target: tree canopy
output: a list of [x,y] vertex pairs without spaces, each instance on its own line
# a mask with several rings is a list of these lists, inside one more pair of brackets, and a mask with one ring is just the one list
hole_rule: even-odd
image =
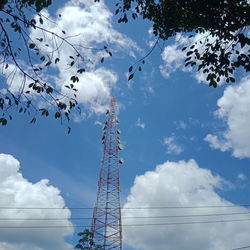
[[21,11],[25,8],[30,7],[34,8],[37,12],[39,12],[44,8],[49,6],[50,4],[51,6],[51,0],[24,0],[20,1],[16,0],[14,1],[2,0],[0,4],[0,10],[3,10],[6,6],[7,4],[7,8],[6,10],[7,12],[11,11],[11,8],[14,7],[15,7],[17,11]]
[[241,67],[246,71],[250,70],[249,50],[250,40],[248,37],[249,33],[248,27],[250,23],[250,5],[248,0],[243,0],[239,1],[235,0],[157,0],[123,0],[116,4],[117,7],[116,14],[120,13],[122,15],[117,22],[123,22],[127,24],[130,14],[133,20],[139,16],[152,22],[153,34],[160,39],[166,40],[174,36],[178,33],[189,33],[190,37],[196,34],[203,34],[203,37],[198,41],[194,41],[188,46],[182,48],[186,51],[186,66],[191,65],[207,74],[207,80],[210,86],[216,87],[223,76],[227,82],[235,82],[234,73],[236,69]]
[[[76,100],[77,89],[74,84],[79,82],[79,75],[86,71],[86,60],[76,45],[71,43],[69,37],[64,30],[56,29],[60,32],[55,32],[48,29],[43,25],[54,21],[43,14],[43,10],[51,5],[51,0],[3,0],[0,4],[0,58],[1,72],[6,81],[1,81],[0,102],[0,124],[5,125],[12,119],[11,110],[15,109],[22,113],[32,116],[30,122],[34,123],[38,115],[47,116],[51,114],[63,123],[69,121],[72,110],[81,110]],[[166,40],[181,33],[189,36],[189,42],[181,49],[186,52],[185,66],[190,66],[204,73],[210,86],[216,87],[221,81],[234,82],[236,69],[240,68],[248,72],[250,68],[249,30],[250,18],[250,6],[248,0],[187,0],[120,0],[116,5],[115,14],[119,15],[118,22],[127,23],[129,19],[135,19],[140,16],[152,22],[152,31],[157,38],[155,45],[161,40]],[[71,52],[67,60],[63,62],[70,69],[69,82],[64,85],[67,91],[63,91],[52,84],[48,76],[56,73],[53,67],[62,63],[60,51],[67,46]],[[128,80],[132,79],[136,70],[141,71],[147,55],[138,61],[137,67],[130,66]],[[112,57],[111,52],[104,46],[100,49]],[[37,105],[41,101],[47,105]],[[199,39],[195,39],[198,33],[200,35]],[[100,58],[101,63],[105,58]],[[93,0],[93,4],[99,1]]]

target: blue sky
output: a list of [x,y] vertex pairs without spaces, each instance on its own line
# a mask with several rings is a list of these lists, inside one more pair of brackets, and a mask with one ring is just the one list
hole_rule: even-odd
[[[60,7],[62,18],[57,20],[60,26],[68,32],[79,34],[74,41],[90,46],[102,46],[107,43],[114,56],[105,59],[104,65],[97,62],[98,53],[82,51],[94,60],[94,64],[88,67],[89,72],[80,78],[78,96],[83,112],[82,117],[74,117],[70,124],[72,131],[68,136],[66,127],[52,117],[39,119],[36,124],[29,124],[30,118],[13,111],[13,120],[5,127],[0,127],[0,172],[4,178],[0,178],[1,206],[25,206],[56,207],[64,205],[68,207],[92,207],[95,200],[97,182],[102,152],[101,136],[102,130],[101,124],[105,119],[105,112],[111,95],[116,97],[118,101],[121,136],[124,149],[120,155],[126,160],[121,169],[122,204],[126,207],[151,206],[204,206],[215,205],[222,206],[230,204],[233,208],[206,209],[201,212],[196,210],[174,211],[156,211],[156,215],[171,215],[243,212],[250,211],[238,204],[249,204],[250,178],[250,77],[241,72],[236,72],[236,83],[230,86],[222,82],[218,88],[209,87],[204,81],[204,76],[184,67],[181,47],[190,41],[184,36],[171,39],[155,49],[146,59],[141,72],[136,72],[134,78],[128,83],[127,74],[129,66],[134,64],[149,51],[155,38],[150,33],[150,23],[142,20],[131,21],[127,24],[117,24],[117,17],[111,16],[114,10],[113,3],[94,3],[90,0],[71,1],[59,5],[55,2],[48,11],[53,18]],[[226,250],[249,245],[249,223],[243,221],[202,225],[151,227],[124,229],[125,250],[141,249],[170,250],[189,249]],[[64,231],[50,228],[53,240],[49,240],[44,231],[32,230],[33,238],[29,236],[31,230],[25,229],[21,238],[19,232],[5,229],[0,235],[0,249],[5,250],[14,249],[18,243],[20,250],[35,249],[73,249],[72,245],[76,243],[75,231],[71,228]],[[52,214],[59,217],[83,217],[91,217],[91,211],[67,210]],[[59,65],[54,72],[58,73],[53,81],[64,84],[71,73]],[[25,211],[21,216],[29,218],[40,216],[44,218],[51,216],[48,211],[38,214]],[[250,219],[249,215],[239,216],[213,217],[214,220],[223,219]],[[138,215],[138,211],[125,211],[124,217]],[[72,221],[76,225],[85,225],[91,222],[87,221]],[[7,211],[0,210],[1,216],[14,217]],[[147,216],[153,213],[149,210],[140,213]],[[152,220],[146,219],[139,223],[152,223]],[[136,224],[139,220],[133,219],[127,223]],[[16,234],[16,240],[11,239],[10,234]],[[57,29],[50,23],[48,29]],[[195,220],[179,219],[178,222]],[[31,225],[26,220],[22,225]],[[209,220],[203,217],[200,221]],[[59,89],[63,86],[57,85]]]

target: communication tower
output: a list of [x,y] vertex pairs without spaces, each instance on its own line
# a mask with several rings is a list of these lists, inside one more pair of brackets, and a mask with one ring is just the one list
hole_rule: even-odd
[[104,146],[103,149],[98,185],[97,197],[93,213],[91,231],[93,232],[95,244],[101,246],[103,250],[122,250],[122,229],[121,218],[120,195],[120,183],[119,170],[120,166],[123,162],[123,159],[119,158],[119,150],[122,150],[122,146],[120,142],[120,136],[121,132],[118,128],[119,121],[116,114],[116,100],[112,96],[109,110],[106,111],[107,118],[104,124],[103,129],[102,142]]

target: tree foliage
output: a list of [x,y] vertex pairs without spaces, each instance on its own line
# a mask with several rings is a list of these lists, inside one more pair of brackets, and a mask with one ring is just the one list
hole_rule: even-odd
[[87,250],[100,250],[104,249],[100,246],[95,244],[94,240],[94,236],[93,232],[92,232],[87,229],[82,232],[78,233],[78,236],[80,236],[80,240],[79,238],[78,243],[75,247],[76,249]]
[[246,71],[250,71],[250,58],[249,51],[250,39],[248,38],[249,32],[248,27],[250,23],[250,5],[248,0],[188,0],[122,0],[116,4],[117,8],[116,13],[121,15],[118,22],[127,23],[130,16],[134,19],[140,16],[151,21],[154,35],[160,39],[166,40],[174,36],[178,33],[191,33],[191,36],[195,34],[202,34],[203,36],[197,41],[192,40],[192,43],[182,49],[186,51],[186,66],[190,65],[197,68],[197,70],[207,74],[207,80],[210,86],[216,87],[223,76],[227,82],[235,82],[234,73],[237,68],[242,68]]
[[[30,122],[34,123],[40,115],[45,117],[52,115],[63,123],[70,120],[72,110],[81,110],[76,99],[77,89],[74,85],[79,82],[79,75],[86,71],[85,62],[87,61],[80,52],[77,46],[71,43],[64,29],[57,33],[46,29],[45,23],[54,22],[42,14],[42,10],[51,5],[51,0],[1,0],[0,5],[0,69],[2,73],[0,91],[0,124],[5,126],[12,117],[13,109],[32,116]],[[193,67],[206,74],[210,86],[216,87],[222,79],[231,82],[235,82],[234,73],[237,68],[241,68],[245,71],[249,71],[250,67],[249,49],[250,41],[249,37],[250,9],[248,0],[161,0],[119,0],[115,14],[120,15],[118,22],[128,23],[129,18],[134,19],[140,16],[151,21],[154,35],[158,38],[147,55],[140,60],[137,65],[129,67],[129,81],[133,78],[136,70],[141,71],[146,58],[153,50],[160,40],[166,40],[180,33],[190,35],[189,44],[182,49],[186,54],[185,65]],[[62,62],[60,54],[61,48],[66,46],[72,51],[67,66],[71,69],[68,81],[64,86],[67,91],[60,90],[50,80],[48,76],[54,74],[54,66]],[[41,35],[35,37],[30,35],[32,31],[39,31]],[[104,49],[111,57],[112,55],[105,45]],[[202,35],[198,40],[193,39],[197,34]],[[99,1],[93,0],[93,4]],[[105,58],[101,58],[102,63]]]
[[[45,24],[54,22],[41,12],[51,4],[51,0],[3,0],[0,5],[0,63],[2,76],[6,79],[6,84],[3,80],[0,87],[0,124],[6,125],[9,120],[12,120],[12,112],[14,108],[21,113],[25,113],[31,116],[30,123],[34,123],[40,115],[46,117],[51,114],[55,119],[60,119],[63,124],[70,120],[71,112],[73,110],[80,112],[80,108],[76,99],[77,89],[74,85],[79,82],[79,75],[85,73],[85,58],[78,49],[80,46],[71,43],[69,38],[73,36],[67,36],[66,32],[62,30],[58,33],[49,30]],[[55,74],[55,65],[61,63],[61,58],[62,48],[72,52],[68,59],[67,65],[65,65],[70,71],[68,82],[64,85],[65,91],[57,87],[51,80],[51,75]],[[111,52],[105,47],[98,50],[103,50],[111,56]],[[37,36],[30,36],[33,31]],[[67,131],[70,132],[70,126]]]

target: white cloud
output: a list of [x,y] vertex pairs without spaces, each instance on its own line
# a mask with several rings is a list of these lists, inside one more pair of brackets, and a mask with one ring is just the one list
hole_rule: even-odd
[[165,137],[163,143],[167,148],[167,153],[170,154],[177,154],[177,155],[181,153],[182,151],[183,153],[183,148],[179,145],[176,143],[176,139],[175,136],[171,136],[169,137]]
[[142,122],[140,117],[137,119],[136,126],[141,128],[144,129],[145,127],[145,123]]
[[234,86],[230,86],[226,88],[222,97],[218,100],[217,104],[219,108],[216,112],[216,115],[222,120],[226,121],[227,129],[224,131],[222,136],[220,137],[210,134],[206,136],[205,140],[209,142],[211,147],[224,151],[232,149],[234,157],[241,158],[250,157],[250,77],[245,77],[239,84]]
[[183,64],[185,56],[186,53],[185,53],[179,49],[177,49],[178,45],[176,44],[172,45],[170,45],[165,47],[164,50],[161,55],[164,62],[164,63],[165,64],[160,66],[160,71],[165,78],[168,78],[172,72],[176,71],[178,69],[184,70]]
[[184,71],[184,72],[188,71],[192,71],[190,67],[185,67],[184,59],[186,58],[186,51],[182,51],[182,48],[189,45],[200,38],[200,35],[197,34],[194,38],[189,38],[186,36],[181,35],[183,34],[178,33],[175,38],[175,39],[174,43],[169,45],[165,47],[161,55],[163,60],[164,64],[160,66],[160,71],[163,76],[163,77],[167,78],[171,75],[170,74],[178,70]]
[[243,181],[247,180],[247,176],[245,174],[241,173],[240,172],[237,176],[238,179],[242,181]]
[[[83,74],[79,75],[79,81],[73,85],[77,88],[77,98],[78,102],[82,103],[92,111],[96,113],[104,113],[108,107],[112,89],[118,78],[115,72],[106,69],[102,67],[97,69],[90,72],[86,72]],[[59,81],[67,82],[68,78],[68,72],[61,72]],[[62,89],[62,91],[66,91],[66,89]]]
[[99,121],[96,121],[95,120],[94,125],[103,126],[103,123]]
[[[187,215],[232,213],[233,212],[250,212],[245,208],[237,206],[219,196],[214,190],[223,186],[223,179],[218,176],[214,176],[210,170],[200,168],[196,162],[192,159],[188,161],[170,162],[169,161],[157,166],[155,170],[146,172],[144,175],[137,176],[132,187],[126,202],[124,208],[146,207],[146,209],[135,210],[133,209],[123,209],[123,224],[155,224],[162,223],[211,221],[226,220],[244,218],[250,218],[243,216],[218,216],[167,218],[143,218],[139,219],[134,217],[174,216]],[[173,225],[163,226],[158,225],[152,226],[124,226],[123,230],[125,243],[137,249],[150,250],[167,250],[165,249],[178,250],[188,249],[197,250],[226,250],[250,244],[248,238],[250,228],[249,223],[245,222],[234,222],[206,224]],[[194,209],[147,209],[148,207],[169,206],[185,207],[192,206],[233,206],[231,207],[225,207]]]
[[228,141],[223,141],[218,138],[219,137],[211,134],[209,134],[203,139],[209,143],[211,148],[215,149],[219,149],[223,152],[224,152],[230,149],[231,147],[231,143]]
[[[120,48],[127,49],[131,47],[136,48],[135,43],[124,35],[116,31],[112,26],[112,14],[105,5],[103,1],[94,3],[90,0],[71,0],[63,8],[59,9],[57,13],[62,15],[54,20],[57,25],[51,22],[45,22],[44,27],[49,30],[60,35],[62,29],[66,32],[66,36],[73,36],[67,39],[84,55],[86,61],[84,67],[89,72],[85,73],[79,74],[79,82],[75,85],[78,90],[77,94],[78,102],[83,104],[91,111],[97,113],[102,113],[105,111],[111,95],[111,90],[118,79],[117,74],[109,69],[104,67],[98,68],[98,63],[101,57],[108,57],[107,53],[102,51],[87,49],[85,48],[101,48],[107,44],[111,46],[114,45],[112,48],[116,50]],[[69,83],[70,76],[75,74],[76,70],[76,66],[74,66],[70,69],[67,69],[71,60],[68,56],[74,54],[72,49],[64,43],[60,49],[64,52],[60,54],[60,62],[53,66],[59,70],[59,75],[56,81],[57,87],[64,92],[64,85]],[[32,37],[39,37],[39,30],[32,30]],[[49,47],[44,47],[42,50],[47,51]],[[51,19],[53,19],[48,13],[44,13]],[[50,44],[52,44],[53,40],[49,40]]]
[[187,128],[187,124],[183,121],[181,120],[179,121],[174,121],[175,126],[176,124],[176,129],[186,129]]
[[[8,63],[8,68],[4,68],[2,67],[0,72],[6,79],[6,83],[8,90],[17,95],[18,94],[29,90],[30,92],[30,96],[31,94],[34,99],[38,96],[37,92],[32,89],[28,88],[28,86],[29,84],[35,82],[26,77],[24,77],[23,73],[15,65],[11,63]],[[23,61],[19,61],[20,66],[25,68],[27,66]],[[5,88],[1,88],[0,92],[6,95],[7,91]],[[26,72],[30,73],[30,69],[28,67]]]
[[[41,78],[50,82],[62,93],[69,93],[68,89],[65,89],[65,85],[69,85],[71,76],[76,75],[77,67],[81,67],[86,69],[86,73],[78,74],[79,80],[75,85],[78,90],[77,94],[78,102],[84,106],[88,112],[101,113],[105,111],[111,96],[111,91],[114,87],[118,79],[117,73],[106,67],[100,67],[100,58],[111,57],[102,48],[106,45],[114,54],[125,50],[133,56],[133,51],[139,50],[135,42],[123,34],[114,29],[112,25],[112,14],[103,1],[97,2],[90,0],[72,0],[57,11],[56,16],[44,11],[41,13],[48,18],[44,20],[42,28],[66,38],[84,57],[84,61],[75,56],[75,63],[71,68],[69,65],[72,61],[69,56],[74,56],[75,52],[69,45],[56,37],[52,39],[52,35],[37,29],[31,29],[30,36],[33,42],[37,43],[41,54],[44,53],[53,56],[52,63],[49,69],[40,73]],[[18,74],[10,87],[16,91],[19,90],[22,75]],[[47,45],[37,41],[37,38],[43,38]],[[58,56],[61,60],[55,64],[54,61]],[[58,53],[55,48],[56,45],[61,46]],[[37,22],[39,25],[39,17],[36,16]],[[6,70],[5,75],[9,75]],[[65,36],[62,31],[66,32]]]
[[[20,92],[21,88],[22,88],[23,76],[21,72],[16,68],[14,64],[8,64],[8,68],[3,68],[1,69],[1,73],[5,76],[7,85],[8,85],[8,88],[11,92],[16,93]],[[1,92],[6,91],[3,89],[1,89]]]
[[[50,185],[48,179],[43,179],[36,183],[32,183],[25,179],[20,171],[20,164],[13,156],[5,154],[0,154],[0,207],[57,207],[64,208],[65,204],[64,200],[60,194],[60,190],[54,186]],[[73,228],[70,227],[66,228],[42,229],[1,229],[0,240],[0,250],[12,250],[16,249],[21,250],[49,250],[60,249],[65,250],[72,249],[71,245],[65,242],[64,237],[72,235],[73,231]],[[56,210],[51,210],[47,209],[43,210],[18,210],[0,209],[0,218],[4,218],[6,220],[1,220],[1,227],[20,227],[58,225],[73,226],[69,220],[71,214],[68,208],[64,209]],[[46,221],[45,218],[65,218],[65,221]],[[21,220],[9,220],[7,219],[21,218]],[[30,220],[35,218],[40,220],[38,221]]]

